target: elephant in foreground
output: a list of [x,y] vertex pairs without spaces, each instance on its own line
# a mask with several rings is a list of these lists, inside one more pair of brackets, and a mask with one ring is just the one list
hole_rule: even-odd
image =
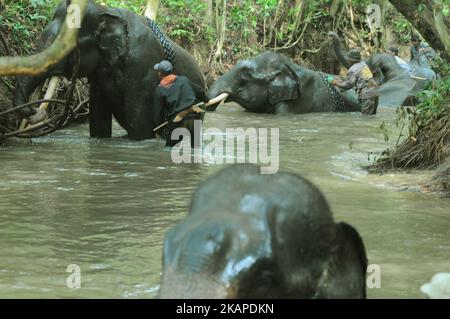
[[[196,61],[189,53],[166,37],[153,22],[128,10],[103,6],[90,0],[81,27],[76,47],[72,53],[45,73],[34,77],[23,77],[19,79],[14,99],[15,105],[21,105],[27,102],[34,90],[48,78],[54,76],[71,77],[75,61],[79,60],[80,65],[78,77],[87,77],[90,85],[90,115],[89,120],[91,137],[103,138],[112,136],[112,115],[127,132],[130,139],[139,140],[155,137],[153,129],[159,125],[155,119],[152,108],[152,95],[159,82],[158,75],[153,69],[154,65],[162,60],[171,58],[176,65],[176,72],[189,78],[199,102],[205,101],[206,89],[204,77]],[[64,23],[67,9],[67,1],[63,0],[57,7],[53,18],[42,34],[39,45],[39,50],[46,48],[53,42]],[[29,108],[24,115],[28,116],[34,113]]]
[[[364,60],[372,71],[376,80],[380,85],[378,89],[379,101],[379,106],[392,106],[415,105],[415,97],[425,86],[428,78],[420,79],[430,72],[426,72],[424,67],[419,67],[415,61],[411,65],[417,74],[413,77],[404,69],[398,64],[394,56],[384,53],[377,53]],[[336,55],[345,68],[350,68],[341,47],[338,35],[333,32],[328,33],[333,39],[333,44]],[[430,69],[429,71],[434,72]]]
[[260,175],[260,166],[245,164],[232,166],[221,171],[202,184],[194,194],[187,218],[167,232],[164,245],[163,273],[159,296],[166,299],[177,298],[365,298],[367,259],[364,244],[357,231],[345,222],[335,223],[329,205],[320,190],[303,178],[295,174],[279,173],[272,175]]
[[208,92],[208,99],[213,99],[226,93],[227,101],[234,101],[238,103],[248,111],[260,113],[298,113],[321,112],[351,112],[360,111],[361,109],[355,96],[347,92],[342,94],[329,83],[326,74],[322,74],[297,65],[283,55],[271,51],[267,51],[260,54],[253,59],[240,61],[227,73],[216,80]]

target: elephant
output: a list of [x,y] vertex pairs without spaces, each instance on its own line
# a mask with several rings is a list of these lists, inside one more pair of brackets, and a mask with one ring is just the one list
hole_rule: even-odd
[[364,244],[357,230],[343,222],[336,223],[326,199],[318,188],[297,174],[282,172],[270,175],[260,173],[260,166],[251,164],[236,164],[221,170],[200,185],[193,195],[188,216],[168,231],[165,237],[163,253],[163,273],[158,297],[163,299],[182,298],[216,298],[220,299],[253,298],[366,298],[366,273],[368,261]]
[[[425,84],[429,81],[431,81],[437,79],[437,75],[431,67],[430,68],[429,61],[429,57],[425,54],[420,54],[410,60],[409,64],[413,71],[412,75],[418,78],[419,79],[424,79],[426,80],[421,80],[422,82],[421,83]],[[430,54],[433,56],[433,53]]]
[[251,60],[241,60],[228,72],[220,77],[213,83],[208,92],[208,100],[226,94],[226,101],[235,101],[248,111],[259,113],[298,113],[321,112],[354,112],[362,110],[355,96],[347,92],[342,94],[329,83],[326,74],[313,71],[295,64],[287,57],[272,51],[265,51]]
[[[79,61],[79,77],[87,77],[90,85],[90,113],[89,118],[90,136],[94,138],[109,138],[112,133],[112,115],[127,132],[127,137],[134,140],[142,140],[156,137],[152,130],[162,123],[157,123],[152,105],[153,92],[159,83],[158,75],[152,68],[167,56],[176,64],[176,74],[188,76],[199,103],[204,102],[206,95],[206,86],[204,77],[194,57],[174,42],[167,38],[153,22],[126,9],[113,8],[97,4],[90,0],[80,29],[76,48],[68,56],[40,76],[28,76],[19,78],[14,98],[15,105],[21,105],[27,102],[33,91],[49,77],[60,76],[71,77],[75,62]],[[52,20],[44,30],[40,38],[38,50],[46,48],[53,42],[65,20],[67,1],[62,0],[57,7]],[[23,115],[28,116],[33,114],[33,109],[27,109]]]
[[[425,68],[414,67],[414,61],[412,66],[416,73],[413,77],[397,63],[393,55],[385,53],[377,53],[364,60],[372,71],[376,80],[379,84],[378,92],[379,98],[379,105],[384,106],[393,106],[414,105],[416,102],[415,96],[424,88],[427,80],[423,80],[424,76]],[[350,67],[341,48],[339,36],[333,32],[328,33],[333,39],[333,44],[336,56],[347,70]]]

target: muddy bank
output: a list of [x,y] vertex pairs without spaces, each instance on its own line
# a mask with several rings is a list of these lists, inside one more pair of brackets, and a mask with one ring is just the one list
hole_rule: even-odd
[[450,164],[444,164],[433,170],[395,170],[382,174],[371,174],[370,181],[376,185],[382,187],[387,187],[397,191],[404,192],[404,191],[408,192],[433,193],[441,197],[450,198]]

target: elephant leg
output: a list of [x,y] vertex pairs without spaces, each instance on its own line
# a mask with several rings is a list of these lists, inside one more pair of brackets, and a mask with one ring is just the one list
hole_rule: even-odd
[[136,94],[128,93],[125,102],[125,113],[127,125],[128,138],[137,141],[146,139],[155,138],[155,135],[153,131],[155,127],[154,119],[151,102],[147,101],[141,96],[137,92]]
[[361,106],[357,99],[357,97],[352,95],[349,91],[347,91],[342,94],[342,97],[344,101],[344,107],[345,111],[350,112],[360,112],[361,110]]
[[112,134],[112,113],[105,100],[101,96],[100,92],[95,84],[91,83],[90,96],[90,112],[89,116],[90,134],[91,138],[110,138]]

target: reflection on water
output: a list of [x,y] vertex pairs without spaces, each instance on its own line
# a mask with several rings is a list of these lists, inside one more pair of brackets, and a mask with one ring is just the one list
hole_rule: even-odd
[[[124,133],[116,124],[113,140],[89,140],[87,124],[29,142],[23,140],[13,141],[9,147],[0,150],[1,175],[0,182],[0,298],[25,297],[147,298],[156,296],[161,272],[162,244],[165,231],[186,215],[191,195],[197,184],[225,165],[201,164],[174,164],[163,141],[132,142],[119,138]],[[378,128],[382,120],[391,120],[394,112],[390,109],[381,109],[377,117],[369,117],[358,114],[319,114],[276,116],[247,113],[233,105],[224,105],[215,113],[207,113],[205,127],[216,127],[222,130],[233,127],[280,128],[280,169],[299,173],[310,179],[321,188],[330,202],[337,220],[345,220],[356,227],[364,239],[370,263],[382,266],[381,288],[368,290],[369,297],[421,297],[419,287],[435,273],[450,270],[450,229],[449,200],[433,195],[398,191],[380,184],[379,179],[367,175],[360,167],[368,162],[371,152],[377,153],[387,146]],[[79,264],[82,274],[81,289],[71,290],[66,287],[67,267],[71,264]]]

